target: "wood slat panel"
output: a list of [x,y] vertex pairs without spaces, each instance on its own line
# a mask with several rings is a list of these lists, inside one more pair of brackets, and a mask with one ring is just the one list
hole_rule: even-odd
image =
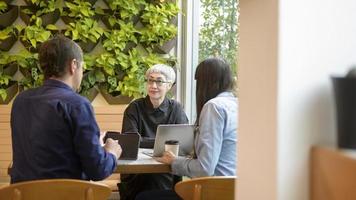
[[111,122],[122,123],[123,117],[123,115],[121,114],[114,115],[110,115],[98,114],[100,115],[96,115],[96,118],[97,122]]
[[0,161],[11,161],[12,159],[12,153],[0,153]]
[[0,143],[1,147],[3,145],[11,145],[12,144],[11,139],[11,137],[7,136],[9,137],[0,137]]
[[0,114],[10,114],[11,112],[11,105],[0,105]]
[[0,176],[0,183],[10,183],[10,177],[8,176],[4,177]]
[[10,129],[10,125],[7,121],[6,123],[4,122],[0,122],[0,130],[6,130]]
[[7,169],[8,168],[10,163],[12,162],[10,161],[0,161],[0,169]]
[[8,145],[4,144],[5,145],[1,145],[0,148],[0,153],[11,153],[12,151],[12,145]]
[[124,109],[125,110],[127,106],[126,104],[124,105],[118,105],[102,106],[98,106],[94,107],[94,110],[95,114],[115,114],[124,113]]
[[0,140],[6,138],[11,138],[11,134],[10,131],[6,131],[5,133],[5,131],[2,133],[0,133]]
[[108,131],[114,131],[121,132],[122,127],[122,123],[99,123],[99,127],[101,132]]
[[11,130],[9,129],[3,129],[5,130],[0,130],[0,135],[1,137],[5,137],[6,135],[6,137],[11,136]]
[[0,117],[0,122],[10,122],[10,115],[8,114],[1,114]]

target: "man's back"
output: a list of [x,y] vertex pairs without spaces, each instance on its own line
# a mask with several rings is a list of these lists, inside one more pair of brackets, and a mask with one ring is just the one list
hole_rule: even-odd
[[18,95],[13,104],[11,116],[11,121],[13,152],[13,168],[11,172],[11,182],[17,182],[36,179],[59,178],[67,178],[101,180],[112,173],[116,166],[116,160],[114,156],[109,153],[105,152],[99,143],[99,129],[97,125],[89,102],[85,99],[77,94],[67,85],[59,81],[50,79],[45,81],[44,86],[39,88],[23,92]]

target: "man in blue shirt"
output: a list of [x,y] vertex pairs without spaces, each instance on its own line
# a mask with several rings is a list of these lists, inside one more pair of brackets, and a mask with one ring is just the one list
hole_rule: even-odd
[[64,178],[91,180],[101,180],[112,174],[116,167],[117,158],[121,155],[121,146],[112,139],[107,140],[105,146],[101,146],[99,140],[99,131],[90,102],[75,92],[79,88],[83,74],[83,54],[81,48],[73,41],[63,36],[58,36],[40,45],[39,62],[45,76],[45,80],[43,86],[25,91],[19,94],[14,101],[11,114],[11,121],[13,156],[13,167],[11,171],[11,183],[41,179]]

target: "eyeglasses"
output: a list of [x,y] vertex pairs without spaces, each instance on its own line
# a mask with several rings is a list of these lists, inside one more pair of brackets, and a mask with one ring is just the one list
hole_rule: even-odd
[[157,86],[162,86],[164,82],[165,83],[169,83],[171,82],[160,80],[148,79],[144,80],[150,85],[153,85],[155,82]]

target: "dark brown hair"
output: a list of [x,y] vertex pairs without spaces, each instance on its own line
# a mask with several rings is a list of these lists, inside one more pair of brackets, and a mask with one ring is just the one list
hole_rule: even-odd
[[80,47],[73,41],[69,39],[62,35],[58,35],[53,38],[47,41],[42,44],[39,51],[39,59],[40,65],[44,73],[45,79],[47,79],[53,76],[56,77],[60,77],[64,76],[67,72],[67,67],[70,62],[75,59],[79,62],[83,61],[83,53]]
[[200,114],[203,107],[206,102],[215,97],[222,92],[227,91],[232,91],[234,86],[234,82],[233,77],[230,66],[227,63],[227,62],[220,58],[208,58],[200,63],[197,67],[195,72],[196,88],[196,103],[197,115],[196,124],[198,125]]

